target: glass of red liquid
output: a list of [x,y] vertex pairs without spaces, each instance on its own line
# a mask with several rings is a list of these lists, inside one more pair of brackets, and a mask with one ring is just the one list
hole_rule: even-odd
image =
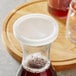
[[66,34],[67,40],[68,38],[71,42],[76,43],[76,0],[72,0],[71,5],[70,3],[70,8],[68,14],[68,15],[66,23]]
[[23,53],[22,65],[20,70],[17,75],[18,76],[57,76],[56,72],[53,68],[50,60],[50,46],[53,41],[57,38],[58,32],[58,25],[56,21],[51,17],[43,14],[27,14],[29,15],[25,15],[21,17],[17,20],[16,21],[13,26],[14,34],[15,36],[19,41],[22,47]]
[[48,0],[48,9],[49,13],[57,17],[61,18],[65,18],[67,15],[69,7],[69,5],[71,1],[72,0]]

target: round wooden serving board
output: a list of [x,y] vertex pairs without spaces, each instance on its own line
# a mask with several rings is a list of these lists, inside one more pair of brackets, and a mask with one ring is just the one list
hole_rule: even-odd
[[[9,52],[13,57],[19,61],[21,61],[22,57],[22,51],[19,43],[15,38],[13,34],[13,23],[20,17],[27,14],[34,13],[39,13],[46,14],[51,16],[48,12],[47,5],[47,1],[45,0],[40,1],[30,2],[23,4],[12,11],[6,18],[3,25],[2,33],[2,37],[3,41]],[[66,39],[65,34],[65,21],[61,20],[58,19],[54,17],[57,21],[59,25],[59,33],[58,38],[54,41],[56,42],[52,43],[50,56],[51,58],[52,63],[56,70],[57,71],[65,70],[68,69],[72,69],[76,68],[76,45],[72,43],[68,40]]]

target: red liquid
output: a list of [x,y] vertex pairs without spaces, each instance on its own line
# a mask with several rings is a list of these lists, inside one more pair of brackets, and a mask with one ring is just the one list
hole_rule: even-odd
[[48,59],[41,55],[39,55],[41,56],[37,55],[33,56],[35,55],[31,55],[27,57],[25,61],[24,61],[22,65],[23,65],[21,70],[20,71],[18,76],[57,76],[56,73],[50,64],[50,61]]
[[50,13],[55,16],[60,17],[66,17],[68,12],[68,9],[65,11],[57,9],[52,8],[48,6],[48,9],[49,13]]
[[37,73],[33,73],[26,70],[22,67],[22,69],[19,74],[18,76],[57,76],[55,71],[54,71],[52,67],[50,67],[46,70],[43,72]]
[[[66,17],[68,12],[70,1],[71,3],[71,0],[49,0],[49,2],[48,9],[49,13],[53,15],[61,18],[62,17]],[[57,2],[59,1],[59,3]]]

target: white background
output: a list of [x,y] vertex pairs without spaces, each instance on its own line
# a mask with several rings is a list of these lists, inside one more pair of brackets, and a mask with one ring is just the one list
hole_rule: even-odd
[[[2,40],[0,35],[0,76],[16,76],[16,73],[20,65],[18,62],[9,55],[4,46],[2,43]],[[0,0],[0,34],[1,36],[2,26],[3,22],[8,13],[17,6],[27,1],[25,0]],[[76,70],[66,70],[68,71],[58,72],[58,76],[76,76]]]

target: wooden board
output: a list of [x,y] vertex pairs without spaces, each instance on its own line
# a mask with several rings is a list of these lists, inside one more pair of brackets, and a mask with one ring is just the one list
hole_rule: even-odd
[[[15,38],[13,34],[13,30],[12,26],[13,28],[13,23],[20,17],[27,14],[34,13],[39,13],[46,14],[51,16],[48,12],[47,5],[47,1],[45,0],[40,1],[30,2],[23,4],[15,9],[11,12],[9,14],[6,18],[3,25],[2,34],[2,38],[4,43],[8,50],[8,51],[16,60],[21,61],[22,57],[22,51],[19,43]],[[76,45],[72,43],[67,39],[66,40],[65,34],[66,28],[65,30],[66,25],[65,24],[65,20],[61,20],[54,17],[57,21],[59,25],[59,33],[58,37],[54,43],[52,43],[51,47],[51,51],[50,55],[52,63],[56,70],[57,71],[65,70],[69,69],[73,69],[76,68]]]

